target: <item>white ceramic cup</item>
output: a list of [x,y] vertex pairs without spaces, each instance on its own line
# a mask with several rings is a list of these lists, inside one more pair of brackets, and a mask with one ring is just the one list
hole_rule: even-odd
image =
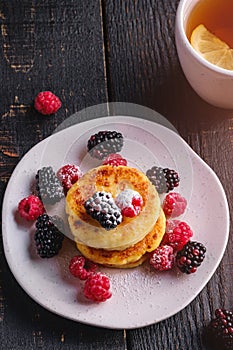
[[186,35],[186,30],[187,22],[191,12],[195,6],[200,0],[181,0],[178,7],[176,15],[175,32],[176,46],[181,66],[186,77],[189,83],[199,96],[207,102],[215,106],[227,109],[233,109],[233,72],[214,65],[210,63],[199,55],[192,47]]

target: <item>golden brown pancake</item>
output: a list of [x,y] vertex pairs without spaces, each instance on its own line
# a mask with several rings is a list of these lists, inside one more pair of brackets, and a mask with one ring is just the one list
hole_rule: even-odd
[[[72,186],[67,195],[66,200],[66,210],[71,231],[77,244],[97,249],[101,249],[113,251],[118,250],[120,251],[130,247],[143,240],[146,235],[153,230],[160,213],[160,200],[156,190],[147,177],[147,176],[137,169],[125,166],[114,167],[109,165],[103,165],[89,171]],[[139,192],[143,199],[143,204],[142,209],[139,215],[132,218],[128,218],[124,217],[122,223],[115,228],[108,231],[89,215],[86,212],[84,205],[85,201],[93,195],[97,191],[101,191],[110,192],[114,198],[124,189],[131,189]]]
[[107,266],[111,267],[126,268],[130,268],[135,267],[143,263],[147,257],[148,253],[152,251],[157,248],[160,244],[164,234],[165,230],[166,223],[166,219],[164,213],[161,208],[160,215],[154,227],[142,240],[130,247],[120,251],[116,250],[109,250],[92,248],[82,244],[77,243],[77,247],[80,252],[88,259],[96,263]]

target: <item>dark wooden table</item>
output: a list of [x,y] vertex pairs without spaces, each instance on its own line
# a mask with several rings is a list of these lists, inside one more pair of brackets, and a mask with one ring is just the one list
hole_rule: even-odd
[[[1,118],[0,141],[0,158],[1,172],[0,187],[2,200],[7,183],[15,166],[30,148],[52,133],[56,126],[72,114],[89,106],[114,101],[137,103],[152,108],[160,113],[170,121],[189,144],[213,169],[219,177],[225,189],[232,213],[233,207],[232,167],[233,161],[233,112],[215,108],[202,101],[189,86],[182,72],[177,56],[174,37],[175,16],[179,0],[68,0],[64,1],[44,0],[7,1],[3,0],[0,4],[0,110]],[[203,327],[213,315],[215,309],[219,307],[233,308],[232,278],[233,256],[233,242],[231,229],[229,242],[223,260],[211,280],[194,301],[182,311],[165,321],[140,329],[126,331],[103,329],[73,322],[51,313],[38,305],[18,285],[7,264],[1,242],[0,315],[0,347],[4,350],[22,349],[26,350],[51,349],[99,349],[134,350],[151,349],[170,350],[205,349],[202,338]],[[33,109],[33,101],[37,93],[44,90],[51,90],[62,99],[62,108],[52,117],[43,117]]]

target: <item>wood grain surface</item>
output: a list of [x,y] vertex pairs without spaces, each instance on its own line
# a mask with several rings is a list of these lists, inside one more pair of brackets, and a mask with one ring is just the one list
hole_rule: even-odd
[[[190,87],[181,70],[176,51],[174,35],[175,16],[179,0],[71,0],[55,1],[41,0],[12,1],[2,0],[0,4],[0,109],[1,120],[0,137],[0,193],[2,202],[7,183],[14,168],[25,153],[34,145],[52,133],[57,126],[75,112],[89,106],[109,102],[129,102],[144,105],[157,111],[169,120],[194,150],[213,168],[223,185],[227,196],[231,214],[233,210],[232,166],[233,162],[233,112],[213,107],[201,100]],[[4,256],[2,242],[0,253],[0,347],[4,350],[72,349],[155,350],[196,350],[207,349],[202,337],[203,328],[213,315],[215,309],[219,307],[233,309],[232,279],[233,257],[232,227],[229,242],[223,259],[215,274],[204,289],[192,303],[179,313],[160,323],[139,329],[126,331],[122,330],[118,331],[88,326],[64,319],[49,312],[38,305],[22,290],[11,273]],[[43,90],[51,90],[62,99],[62,108],[53,116],[43,117],[33,109],[33,101],[37,93]]]

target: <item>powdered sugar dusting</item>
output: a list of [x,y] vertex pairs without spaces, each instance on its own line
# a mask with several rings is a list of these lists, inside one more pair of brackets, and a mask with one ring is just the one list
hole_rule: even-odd
[[136,191],[131,189],[127,189],[118,194],[115,201],[117,205],[121,210],[125,208],[130,208],[134,209],[134,207],[132,203],[133,198],[140,198],[142,202],[142,198],[141,195]]
[[[143,266],[136,269],[118,270],[118,273],[114,273],[111,270],[111,275],[110,279],[112,287],[113,294],[121,294],[121,297],[126,298],[128,301],[133,298],[139,302],[141,301],[145,301],[143,297],[142,289],[149,290],[153,294],[154,289],[161,286],[161,275],[152,270],[148,265],[148,267],[144,264]],[[120,276],[118,275],[120,271]]]

